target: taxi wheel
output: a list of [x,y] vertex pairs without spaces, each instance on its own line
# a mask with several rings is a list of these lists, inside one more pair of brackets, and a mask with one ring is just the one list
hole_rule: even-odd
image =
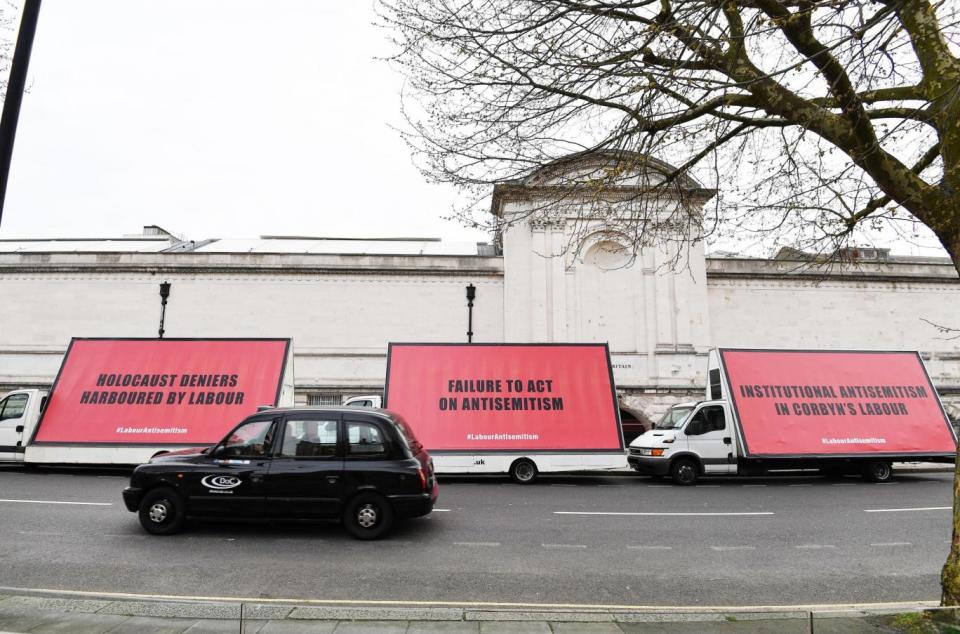
[[343,524],[352,536],[359,539],[369,540],[378,539],[386,534],[390,529],[394,520],[394,515],[392,507],[386,499],[376,493],[361,493],[352,499],[345,510],[343,517]]
[[167,535],[175,533],[182,528],[185,518],[185,507],[179,495],[170,488],[157,488],[147,493],[142,500],[139,509],[139,519],[141,524],[146,531],[155,535]]

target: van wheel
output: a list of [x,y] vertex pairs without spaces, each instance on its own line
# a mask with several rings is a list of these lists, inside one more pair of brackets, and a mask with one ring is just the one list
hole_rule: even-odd
[[675,483],[686,486],[695,484],[699,476],[699,469],[697,464],[694,460],[687,458],[679,458],[671,466],[670,474]]
[[389,502],[380,495],[373,493],[361,493],[352,499],[347,506],[342,518],[343,524],[349,533],[357,539],[372,540],[382,538],[390,529],[394,520],[393,510]]
[[530,460],[525,458],[517,460],[511,465],[509,473],[512,480],[519,484],[528,484],[533,482],[537,478],[538,472],[535,464]]
[[156,535],[169,535],[177,532],[182,528],[185,518],[185,506],[181,498],[174,490],[167,488],[157,488],[147,493],[142,500],[138,512],[140,523],[147,532]]
[[890,461],[876,460],[867,463],[863,470],[863,478],[868,481],[878,483],[889,482],[893,477],[892,465]]

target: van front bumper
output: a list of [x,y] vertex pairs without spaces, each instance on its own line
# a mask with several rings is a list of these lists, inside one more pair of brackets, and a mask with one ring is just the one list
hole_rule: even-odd
[[670,462],[668,458],[644,456],[637,456],[632,454],[628,456],[628,462],[632,468],[643,474],[664,476],[668,474]]

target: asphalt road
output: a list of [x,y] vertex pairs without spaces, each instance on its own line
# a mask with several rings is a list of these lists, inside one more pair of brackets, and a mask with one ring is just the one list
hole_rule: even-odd
[[34,472],[0,468],[0,587],[223,597],[506,602],[648,606],[783,605],[938,600],[938,576],[950,544],[951,473],[911,473],[890,484],[869,484],[853,477],[839,482],[815,478],[718,480],[687,489],[631,476],[542,478],[536,485],[518,486],[499,479],[442,480],[437,513],[407,523],[382,542],[355,542],[336,524],[194,523],[181,535],[161,538],[146,535],[119,498],[127,476],[112,473]]

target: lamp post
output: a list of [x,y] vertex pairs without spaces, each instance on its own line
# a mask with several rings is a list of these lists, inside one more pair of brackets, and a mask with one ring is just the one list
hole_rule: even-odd
[[468,307],[468,332],[467,330],[468,343],[472,343],[472,338],[473,334],[472,327],[472,321],[473,303],[476,296],[476,288],[472,283],[466,286],[466,295]]
[[160,284],[161,310],[159,333],[159,338],[163,339],[164,334],[165,308],[166,310],[167,301],[170,295],[171,284],[165,281]]

